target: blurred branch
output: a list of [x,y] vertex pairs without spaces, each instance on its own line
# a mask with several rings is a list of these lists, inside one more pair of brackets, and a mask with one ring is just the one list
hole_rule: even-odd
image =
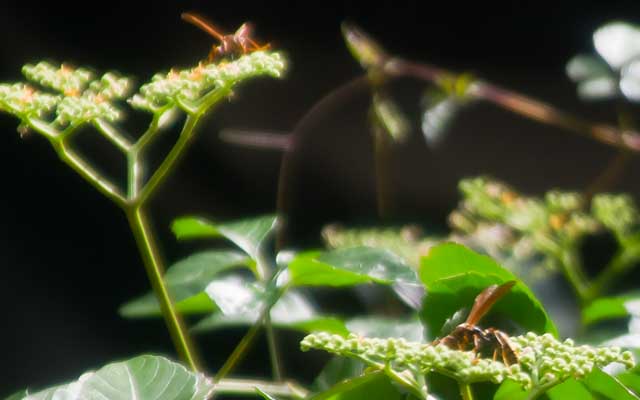
[[[536,121],[584,135],[598,141],[618,148],[640,153],[640,133],[634,130],[617,128],[606,124],[596,124],[562,111],[551,105],[510,90],[482,80],[476,80],[470,86],[466,94],[471,97],[491,102],[500,107]],[[354,25],[344,24],[343,29],[344,36],[348,46],[354,56],[369,73],[377,75],[381,73],[388,78],[408,77],[437,84],[449,80],[455,79],[458,74],[429,64],[417,62],[389,55],[380,47],[378,43]]]
[[[581,135],[585,135],[595,140],[608,145],[635,152],[640,152],[640,133],[633,130],[622,130],[607,124],[596,124],[557,109],[551,105],[484,81],[478,80],[470,86],[468,95],[473,97],[491,102],[502,108],[542,123],[564,129]],[[384,71],[392,77],[411,77],[435,83],[443,79],[455,77],[453,73],[430,65],[397,58],[389,58],[384,65]]]

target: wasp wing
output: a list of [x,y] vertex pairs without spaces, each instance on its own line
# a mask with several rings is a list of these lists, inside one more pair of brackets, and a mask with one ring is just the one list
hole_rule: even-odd
[[466,323],[472,325],[476,325],[498,300],[503,296],[515,285],[516,281],[510,281],[500,285],[492,285],[483,290],[475,299],[473,307],[467,318]]

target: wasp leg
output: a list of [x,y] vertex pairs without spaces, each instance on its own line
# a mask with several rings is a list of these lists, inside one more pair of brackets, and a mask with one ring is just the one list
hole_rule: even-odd
[[518,363],[518,358],[516,353],[512,346],[510,341],[507,335],[499,330],[494,330],[494,336],[500,347],[503,363],[508,366]]

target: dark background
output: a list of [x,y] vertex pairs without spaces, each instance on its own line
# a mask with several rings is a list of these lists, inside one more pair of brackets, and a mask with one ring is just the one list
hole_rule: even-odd
[[[564,64],[575,53],[592,51],[591,31],[613,18],[640,23],[640,2],[514,2],[510,4],[393,1],[381,3],[287,2],[203,1],[92,3],[10,1],[0,4],[0,82],[19,81],[21,65],[45,59],[91,66],[101,71],[114,69],[145,81],[154,72],[192,64],[205,57],[213,40],[178,17],[182,11],[198,11],[230,32],[247,19],[257,24],[257,37],[288,53],[291,68],[285,80],[251,82],[202,126],[197,143],[153,203],[153,216],[165,257],[172,262],[194,249],[174,241],[167,227],[175,216],[191,213],[225,219],[274,211],[280,153],[230,146],[216,136],[223,127],[287,131],[325,93],[362,72],[343,45],[338,24],[346,18],[359,24],[392,52],[459,71],[467,71],[597,121],[616,122],[611,103],[583,104],[576,98],[574,85],[564,77]],[[4,113],[0,117],[0,149],[2,237],[0,241],[0,396],[28,386],[38,388],[73,379],[85,370],[146,351],[173,355],[170,342],[161,321],[125,321],[116,314],[118,305],[148,290],[148,284],[124,214],[59,161],[45,139],[34,136],[23,139],[15,132],[17,121]],[[408,144],[394,150],[393,172],[395,221],[415,221],[441,227],[457,200],[456,182],[466,175],[491,174],[531,193],[540,193],[551,188],[582,189],[616,152],[589,140],[532,122],[483,103],[462,114],[439,148],[427,148],[417,128]],[[303,163],[297,164],[290,219],[297,231],[290,244],[310,243],[318,239],[318,230],[325,222],[375,222],[375,197],[370,138],[366,122],[367,95],[363,94],[321,118],[301,148]],[[212,368],[216,368],[241,334],[241,330],[199,339]],[[418,128],[422,84],[406,80],[397,84],[397,97]],[[100,144],[88,140],[84,150],[115,175],[122,173],[121,161]],[[638,162],[631,165],[617,189],[638,193],[640,187],[633,181]],[[264,375],[261,348],[241,371]],[[306,361],[290,351],[289,371],[302,371]],[[291,343],[300,338],[287,335]]]

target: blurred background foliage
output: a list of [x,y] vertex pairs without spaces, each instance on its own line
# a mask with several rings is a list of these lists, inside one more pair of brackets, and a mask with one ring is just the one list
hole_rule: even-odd
[[[18,81],[22,64],[47,59],[126,73],[144,81],[157,71],[188,65],[205,58],[212,40],[178,18],[182,11],[198,11],[230,32],[247,19],[256,24],[256,37],[288,53],[292,67],[286,80],[256,82],[241,89],[234,100],[209,118],[197,144],[153,204],[154,219],[166,259],[172,262],[198,249],[199,244],[178,244],[168,228],[176,216],[187,214],[206,215],[218,220],[274,211],[280,153],[235,146],[222,142],[217,135],[224,128],[253,129],[287,132],[322,95],[362,72],[341,40],[340,23],[346,18],[359,24],[393,53],[475,75],[539,98],[594,121],[616,124],[616,99],[585,103],[576,94],[575,83],[565,76],[565,65],[577,53],[593,53],[592,31],[613,18],[640,23],[640,5],[636,1],[458,5],[406,1],[363,5],[353,3],[225,2],[202,1],[114,3],[42,3],[7,0],[0,7],[0,81]],[[4,184],[2,253],[3,277],[0,281],[0,301],[7,305],[0,336],[7,348],[0,390],[60,382],[108,361],[143,352],[172,353],[171,345],[161,320],[130,322],[117,315],[117,306],[147,290],[147,282],[125,220],[120,212],[61,163],[45,141],[37,137],[19,138],[13,118],[1,115],[0,168]],[[389,218],[381,223],[391,226],[415,223],[428,234],[447,232],[447,217],[459,202],[458,181],[468,176],[491,175],[523,191],[540,196],[552,188],[573,191],[584,188],[617,152],[612,148],[539,124],[484,103],[470,104],[450,123],[449,130],[434,143],[426,143],[420,132],[425,104],[441,104],[436,96],[424,103],[424,86],[402,79],[389,88],[404,112],[411,130],[403,144],[392,148],[390,165],[393,201]],[[301,159],[292,185],[289,246],[321,245],[321,227],[333,222],[370,226],[378,224],[367,92],[354,92],[314,120],[313,128],[299,148]],[[114,176],[124,173],[123,160],[89,132],[82,148]],[[215,349],[232,347],[242,333],[242,329],[198,339],[212,366],[225,359]],[[588,253],[595,267],[610,255],[615,241],[603,237],[589,243]],[[640,193],[634,174],[640,164],[633,159],[615,189],[638,197]],[[344,313],[372,306],[361,298],[334,296],[332,308]],[[260,375],[268,357],[260,345],[240,372]],[[306,355],[292,354],[286,366],[294,372],[310,365]],[[560,280],[540,289],[548,294],[561,293],[564,285]],[[130,120],[132,130],[145,125],[144,115]],[[300,335],[285,334],[282,340],[296,343]],[[571,75],[583,83],[591,76]],[[572,299],[559,297],[557,307]],[[158,145],[160,153],[170,142]]]

